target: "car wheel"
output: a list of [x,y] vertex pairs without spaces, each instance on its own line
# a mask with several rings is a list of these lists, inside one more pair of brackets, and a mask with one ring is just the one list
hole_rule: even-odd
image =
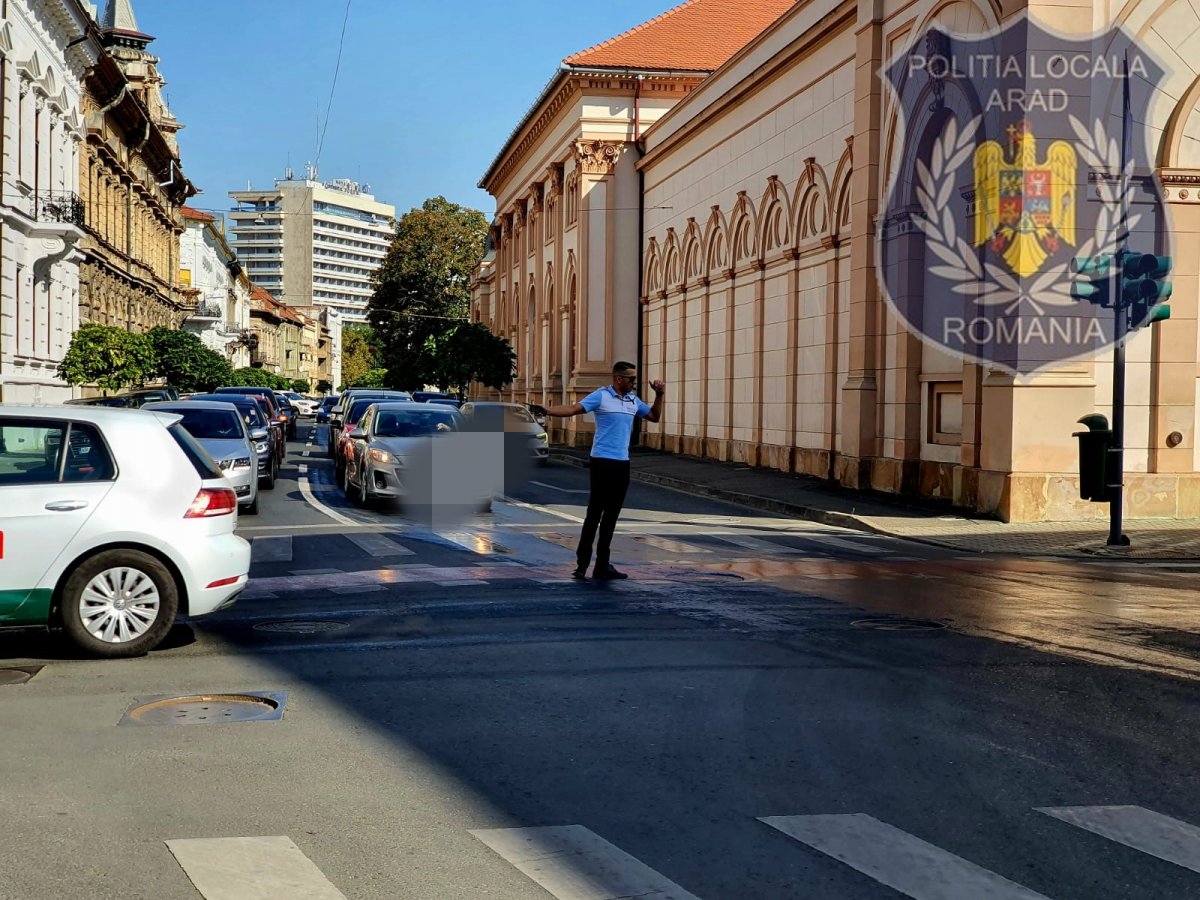
[[61,594],[61,618],[64,631],[73,643],[86,652],[99,657],[112,658],[140,656],[159,644],[175,622],[178,608],[178,590],[172,575],[159,560],[141,551],[121,549],[102,552],[85,560],[68,577]]
[[257,493],[256,493],[254,498],[250,504],[245,507],[244,513],[248,515],[258,515],[259,511],[259,499]]
[[365,473],[360,469],[359,474],[359,483],[357,491],[357,497],[359,504],[365,508],[370,506],[372,498],[370,492],[367,478]]
[[267,490],[274,490],[278,469],[278,462],[272,458],[268,471],[268,474],[260,479],[260,488]]
[[348,492],[347,475],[345,466],[339,466],[335,464],[335,480],[338,485],[344,492]]

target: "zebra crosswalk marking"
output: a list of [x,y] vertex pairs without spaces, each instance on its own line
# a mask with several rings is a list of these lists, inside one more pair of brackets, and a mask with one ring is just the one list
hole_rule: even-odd
[[252,545],[252,562],[290,562],[293,557],[292,535],[272,537],[261,536],[253,538]]
[[1138,806],[1122,805],[1118,806],[1096,806],[1041,808],[1038,811],[1131,848],[1196,872],[1200,872],[1200,828],[1190,824]]
[[409,556],[414,555],[414,551],[401,545],[382,534],[374,533],[349,533],[342,535],[348,540],[372,557],[399,556]]
[[719,539],[724,542],[746,549],[763,552],[785,555],[797,555],[805,553],[806,551],[793,547],[753,537],[738,535],[720,534]]
[[1044,896],[901,830],[864,814],[760,817],[760,821],[915,900],[1046,900]]
[[559,900],[608,900],[619,897],[652,897],[656,900],[700,900],[697,897],[583,826],[570,826],[471,830],[472,834],[501,857]]
[[343,900],[347,899],[287,836],[169,840],[165,843],[204,900]]

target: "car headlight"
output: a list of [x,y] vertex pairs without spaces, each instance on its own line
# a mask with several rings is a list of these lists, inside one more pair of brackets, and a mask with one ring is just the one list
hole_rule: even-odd
[[254,444],[255,449],[258,454],[262,455],[266,455],[269,451],[268,443],[265,441]]
[[225,459],[218,462],[219,468],[223,471],[228,471],[233,468],[235,460],[231,459]]
[[248,457],[234,459],[233,468],[236,469],[249,468],[251,464],[251,459]]
[[387,463],[391,461],[391,455],[386,451],[373,448],[369,450],[369,456],[371,460],[381,463]]
[[548,443],[548,435],[545,431],[536,435],[535,438],[538,441],[544,443]]

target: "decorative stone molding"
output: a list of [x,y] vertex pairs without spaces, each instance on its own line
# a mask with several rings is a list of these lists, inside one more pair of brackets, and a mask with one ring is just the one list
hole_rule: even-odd
[[624,148],[624,142],[594,140],[592,141],[582,140],[575,143],[576,157],[579,165],[584,173],[590,175],[604,176],[613,174]]

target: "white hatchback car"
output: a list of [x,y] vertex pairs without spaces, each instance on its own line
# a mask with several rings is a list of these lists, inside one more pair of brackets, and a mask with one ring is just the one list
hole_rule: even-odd
[[237,523],[237,495],[212,460],[179,423],[179,415],[89,406],[0,406],[0,628],[41,626],[61,629],[84,651],[104,658],[142,655],[161,642],[179,615],[200,616],[231,605],[247,585],[251,546],[233,532]]

